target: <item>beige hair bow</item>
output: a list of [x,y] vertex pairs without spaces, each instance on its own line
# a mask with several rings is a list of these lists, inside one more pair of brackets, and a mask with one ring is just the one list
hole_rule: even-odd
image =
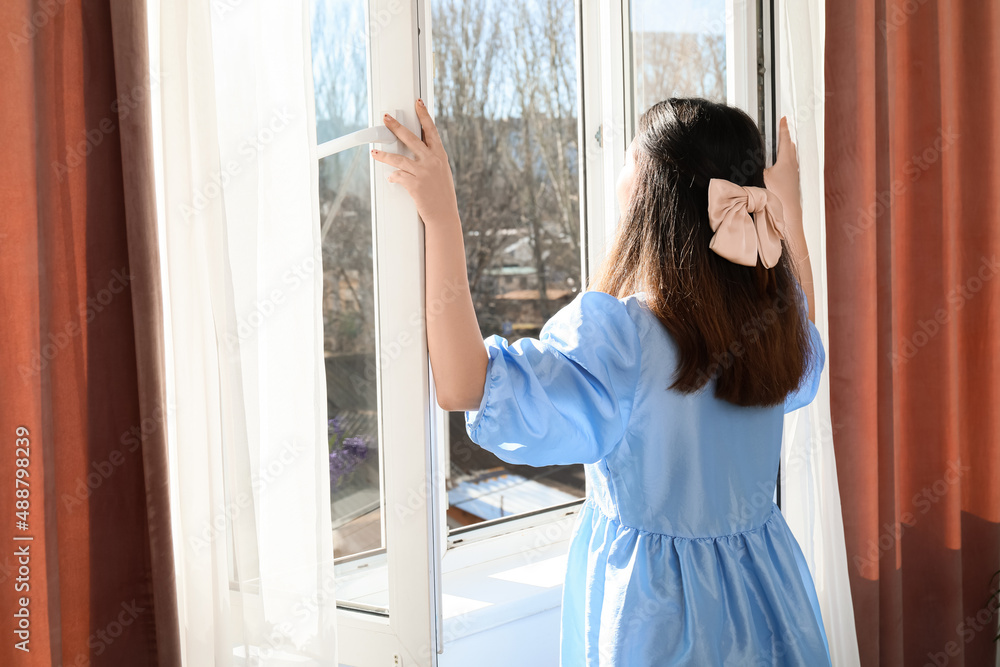
[[781,202],[775,194],[767,189],[753,186],[741,186],[724,179],[710,179],[708,191],[708,212],[711,229],[715,232],[708,246],[719,255],[735,263],[747,266],[756,266],[758,254],[764,267],[771,268],[777,264],[782,252],[781,241],[784,237],[784,223]]

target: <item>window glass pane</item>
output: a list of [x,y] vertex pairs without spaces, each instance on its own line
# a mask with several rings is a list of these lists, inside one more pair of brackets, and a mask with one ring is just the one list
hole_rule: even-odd
[[312,47],[314,90],[316,101],[317,142],[321,144],[369,125],[369,71],[366,44],[366,0],[312,0]]
[[[433,1],[435,117],[451,160],[466,243],[470,285],[483,337],[499,333],[512,342],[523,336],[537,337],[544,322],[575,297],[582,284],[580,234],[575,6],[573,0]],[[526,467],[507,464],[468,440],[462,412],[450,413],[449,433],[448,522],[452,528],[538,509],[584,496],[583,466]]]
[[672,97],[701,97],[720,102],[726,103],[726,0],[632,0],[630,7],[631,29],[633,102],[636,123],[641,113],[660,100]]
[[[324,274],[323,311],[329,429],[327,447],[330,474],[335,557],[341,557],[383,547],[382,502],[380,491],[381,460],[377,424],[374,275],[370,162],[366,145],[325,158],[319,163],[319,192]],[[313,4],[312,42],[318,142],[322,142],[369,126],[368,65],[365,46],[365,0],[316,0]]]

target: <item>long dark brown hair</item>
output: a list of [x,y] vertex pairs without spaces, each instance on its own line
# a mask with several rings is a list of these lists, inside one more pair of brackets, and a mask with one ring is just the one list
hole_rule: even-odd
[[680,353],[672,389],[691,394],[716,377],[716,397],[741,406],[771,406],[779,404],[798,386],[807,368],[808,340],[805,309],[788,246],[783,242],[779,264],[767,270],[759,261],[754,268],[733,263],[708,248],[712,235],[707,212],[709,179],[723,178],[742,186],[764,186],[765,146],[754,120],[739,109],[697,98],[673,98],[657,103],[641,115],[632,147],[636,173],[631,199],[624,210],[611,248],[588,288],[620,298],[644,290],[648,306],[672,336]]

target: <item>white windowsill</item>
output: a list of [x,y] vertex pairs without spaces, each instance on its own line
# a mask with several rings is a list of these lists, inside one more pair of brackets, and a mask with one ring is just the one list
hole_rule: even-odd
[[[579,510],[579,503],[542,522],[524,522],[527,526],[519,529],[516,523],[466,533],[448,551],[443,559],[443,610],[445,643],[543,612],[560,606],[569,543]],[[374,607],[386,607],[389,601],[385,553],[361,560],[349,570],[342,566],[337,576],[337,598]]]

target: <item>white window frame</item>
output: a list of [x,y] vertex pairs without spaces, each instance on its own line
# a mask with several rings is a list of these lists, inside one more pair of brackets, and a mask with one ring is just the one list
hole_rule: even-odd
[[[381,465],[380,486],[384,548],[338,560],[338,571],[369,564],[373,567],[384,566],[388,582],[388,610],[338,599],[338,660],[361,667],[369,665],[433,665],[439,650],[440,582],[439,515],[433,508],[438,478],[434,448],[427,446],[432,440],[436,408],[428,363],[426,333],[422,319],[425,297],[423,228],[411,199],[402,187],[391,187],[384,178],[391,169],[379,162],[371,161],[376,348],[379,354],[377,390],[378,432]],[[401,123],[419,135],[420,129],[412,103],[419,96],[425,39],[418,41],[417,26],[427,4],[400,0],[366,0],[366,47],[369,66],[369,119],[372,126],[382,124],[381,114],[390,109]],[[384,149],[411,155],[399,142]],[[399,275],[420,276],[420,280],[400,280]]]
[[[362,604],[338,601],[339,660],[356,667],[395,665],[436,666],[447,639],[442,590],[445,574],[466,567],[543,545],[566,544],[582,499],[523,515],[508,517],[447,531],[445,477],[448,449],[447,413],[437,407],[422,317],[425,300],[423,230],[411,200],[402,188],[387,187],[385,165],[372,161],[376,314],[376,347],[380,355],[377,399],[382,469],[380,477],[385,548],[338,559],[338,575],[385,569],[388,582],[388,611]],[[629,0],[577,0],[578,70],[581,215],[581,265],[586,279],[600,262],[613,235],[619,214],[614,186],[634,130],[632,118]],[[394,110],[403,124],[420,134],[412,103],[419,95],[433,109],[433,80],[431,0],[367,0],[370,124],[380,125],[382,110]],[[769,45],[770,0],[726,0],[727,99],[773,128],[773,84],[758,85],[758,27]],[[770,51],[764,54],[764,65],[770,73]],[[399,280],[399,275],[420,276],[419,280]],[[381,352],[394,343],[392,357]],[[405,151],[400,144],[387,150]]]

